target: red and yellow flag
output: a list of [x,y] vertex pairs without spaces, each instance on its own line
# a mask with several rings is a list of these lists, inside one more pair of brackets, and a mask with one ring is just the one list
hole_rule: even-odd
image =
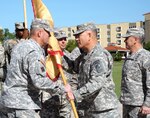
[[[55,38],[53,33],[51,31],[51,36],[49,40],[49,44],[48,53],[50,53],[47,58],[46,63],[46,68],[47,74],[50,79],[54,81],[57,80],[58,77],[60,72],[59,71],[58,67],[61,66],[61,58],[62,52],[58,44],[58,42],[56,38]],[[34,13],[34,17],[36,18],[40,18],[45,19],[49,21],[51,29],[52,28],[54,28],[54,23],[51,15],[49,11],[46,6],[42,3],[42,0],[32,0],[32,5]]]
[[[49,44],[48,53],[49,53],[48,57],[46,61],[46,68],[47,74],[51,80],[55,81],[59,75],[59,73],[61,74],[63,83],[65,84],[63,85],[67,85],[66,77],[65,76],[63,72],[61,60],[61,57],[63,54],[58,44],[58,42],[56,38],[55,38],[53,33],[51,33],[51,38],[50,36]],[[42,2],[42,0],[32,0],[32,5],[34,13],[34,17],[39,18],[45,19],[49,21],[50,25],[50,27],[54,28],[54,23],[50,13],[47,8]],[[78,116],[75,106],[74,101],[72,96],[72,99],[71,98],[70,103],[72,107],[74,114],[75,118],[78,118]],[[67,92],[68,96],[70,95],[69,91],[68,93]],[[72,95],[72,93],[70,94]]]

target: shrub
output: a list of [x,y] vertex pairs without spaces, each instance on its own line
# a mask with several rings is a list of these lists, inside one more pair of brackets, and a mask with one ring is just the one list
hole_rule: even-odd
[[66,47],[66,51],[67,49],[70,53],[76,46],[77,48],[77,44],[75,40],[68,40],[67,46]]
[[115,52],[117,53],[112,53],[112,58],[113,56],[114,61],[121,61],[122,59],[122,54],[119,52]]

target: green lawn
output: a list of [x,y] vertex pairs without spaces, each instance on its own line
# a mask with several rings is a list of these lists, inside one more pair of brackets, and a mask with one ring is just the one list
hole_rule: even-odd
[[120,89],[121,85],[121,79],[122,67],[123,61],[117,62],[118,61],[114,61],[113,70],[113,78],[115,85],[115,91],[118,97],[120,96],[120,92],[121,88]]

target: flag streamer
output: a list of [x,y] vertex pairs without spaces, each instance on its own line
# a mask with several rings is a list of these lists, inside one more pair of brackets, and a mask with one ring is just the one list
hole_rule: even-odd
[[[48,53],[49,53],[46,61],[46,69],[48,77],[54,81],[58,80],[56,79],[59,75],[60,74],[61,74],[62,80],[65,86],[66,84],[67,86],[67,81],[63,71],[62,66],[61,56],[63,56],[63,53],[60,48],[58,44],[58,42],[56,38],[54,37],[54,33],[51,32],[51,36],[49,40],[49,44]],[[32,0],[32,5],[35,19],[36,18],[40,18],[45,19],[49,21],[51,29],[52,28],[54,28],[54,23],[51,15],[49,11],[45,5],[43,4],[42,0]],[[71,98],[70,103],[71,104],[74,114],[75,118],[78,118],[78,116],[74,102],[73,98],[72,100]],[[69,92],[67,94],[69,95],[73,93]]]

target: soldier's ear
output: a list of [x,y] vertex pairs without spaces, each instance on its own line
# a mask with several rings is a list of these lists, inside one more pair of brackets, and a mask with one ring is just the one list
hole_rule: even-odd
[[90,31],[88,31],[88,33],[89,39],[93,39],[93,33]]
[[42,33],[42,30],[40,28],[37,32],[37,36],[40,37],[41,37]]
[[86,32],[89,37],[91,37],[91,32],[90,31],[86,31]]

